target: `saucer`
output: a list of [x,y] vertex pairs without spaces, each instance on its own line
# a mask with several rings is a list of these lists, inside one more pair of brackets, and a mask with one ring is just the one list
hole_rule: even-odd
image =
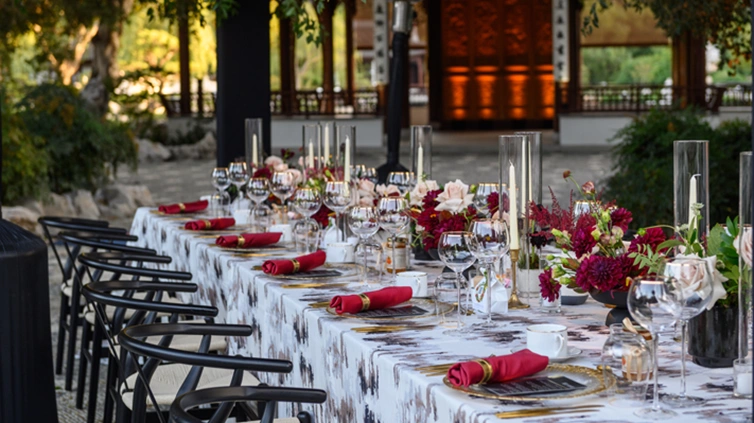
[[[561,363],[577,357],[582,354],[582,350],[572,346],[567,347],[567,355],[564,357],[552,357],[548,360],[553,363]],[[510,351],[513,353],[518,352],[526,349],[526,346],[515,348]]]

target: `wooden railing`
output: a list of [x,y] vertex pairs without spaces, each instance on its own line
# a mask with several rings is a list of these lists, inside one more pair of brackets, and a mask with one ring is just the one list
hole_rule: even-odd
[[584,86],[579,88],[579,95],[575,107],[567,107],[563,111],[592,112],[644,112],[654,108],[669,109],[690,104],[694,104],[712,112],[718,112],[720,107],[751,107],[752,103],[751,86],[737,85],[711,85],[699,90],[688,90],[684,87],[659,85],[632,85],[628,86],[610,85],[603,86]]

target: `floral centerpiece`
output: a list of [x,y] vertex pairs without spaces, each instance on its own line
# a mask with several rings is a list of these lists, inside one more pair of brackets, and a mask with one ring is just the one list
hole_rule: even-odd
[[441,234],[448,231],[466,231],[477,215],[476,209],[472,206],[473,195],[470,191],[468,185],[459,180],[448,182],[444,187],[440,187],[436,181],[420,181],[408,195],[409,202],[412,207],[412,217],[415,222],[415,231],[425,251],[436,249]]

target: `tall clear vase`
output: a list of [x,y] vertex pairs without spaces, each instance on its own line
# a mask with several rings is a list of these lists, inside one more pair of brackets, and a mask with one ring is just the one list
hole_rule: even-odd
[[708,141],[691,141],[681,140],[674,143],[674,224],[677,228],[686,225],[697,230],[697,239],[706,240],[709,233],[709,154]]
[[738,397],[745,397],[750,398],[752,394],[752,303],[752,222],[754,218],[752,189],[754,188],[753,174],[752,152],[741,152],[740,157],[739,212],[738,236],[734,239],[735,246],[739,253],[739,266],[738,305],[738,358],[734,363],[734,395]]

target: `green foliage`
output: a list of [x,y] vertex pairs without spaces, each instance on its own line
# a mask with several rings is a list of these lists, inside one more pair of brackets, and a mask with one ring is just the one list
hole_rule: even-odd
[[25,198],[32,197],[40,197],[45,191],[47,179],[47,167],[48,163],[47,156],[43,148],[43,142],[38,138],[34,137],[29,134],[19,116],[13,113],[4,94],[0,92],[2,112],[2,204],[13,204]]
[[44,149],[49,159],[48,166],[48,184],[51,191],[59,193],[81,188],[94,190],[116,171],[118,165],[124,163],[135,167],[137,155],[131,132],[125,124],[104,120],[91,111],[73,88],[52,84],[44,84],[31,89],[15,108],[16,113],[31,137],[44,140]]
[[713,255],[717,256],[717,267],[720,272],[728,280],[723,285],[727,294],[726,298],[718,300],[716,304],[724,307],[728,307],[737,303],[738,283],[740,277],[739,264],[739,255],[734,246],[734,241],[738,235],[739,219],[737,216],[734,220],[727,218],[725,227],[720,224],[715,225],[711,230],[708,239],[708,243],[707,252],[709,256]]
[[701,112],[691,109],[670,111],[654,110],[637,118],[630,124],[620,130],[612,140],[621,142],[612,150],[616,171],[607,181],[604,198],[615,199],[621,206],[633,211],[633,227],[644,227],[673,222],[673,141],[678,140],[710,140],[710,166],[710,222],[721,222],[728,216],[737,214],[738,200],[738,153],[750,149],[751,127],[748,123],[740,121],[723,122],[716,130],[703,120]]
[[582,49],[582,85],[595,85],[604,83],[621,84],[634,84],[638,83],[653,84],[663,84],[671,75],[672,62],[671,57],[671,49],[667,46],[646,46],[642,47],[587,47]]

